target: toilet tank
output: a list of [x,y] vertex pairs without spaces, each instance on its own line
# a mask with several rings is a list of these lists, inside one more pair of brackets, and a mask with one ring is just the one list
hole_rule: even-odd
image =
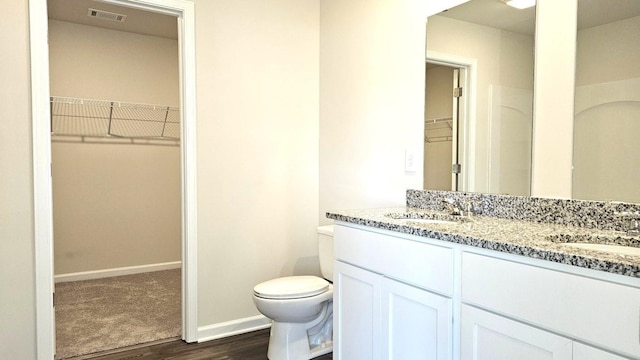
[[321,272],[323,277],[329,281],[333,281],[333,262],[334,258],[333,253],[333,225],[328,225],[324,226],[320,226],[317,228],[318,236],[319,256],[319,260]]

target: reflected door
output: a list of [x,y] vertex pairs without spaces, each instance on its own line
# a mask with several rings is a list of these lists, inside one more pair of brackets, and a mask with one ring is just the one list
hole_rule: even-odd
[[463,190],[460,184],[462,166],[459,151],[460,118],[463,116],[461,103],[464,95],[462,83],[461,69],[443,64],[427,63],[426,76],[424,154],[424,189],[451,191]]

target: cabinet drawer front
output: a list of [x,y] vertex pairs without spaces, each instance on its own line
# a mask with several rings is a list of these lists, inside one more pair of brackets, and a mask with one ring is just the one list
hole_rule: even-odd
[[483,360],[506,359],[529,360],[572,360],[572,340],[491,313],[462,304],[461,314],[462,318],[461,355],[461,360]]
[[462,264],[462,302],[489,309],[508,316],[604,347],[636,356],[640,356],[640,289],[636,288],[561,272],[470,253],[463,253]]
[[337,260],[343,261],[424,289],[430,290],[450,296],[453,292],[453,250],[448,248],[358,229],[342,226],[334,226],[334,255]]

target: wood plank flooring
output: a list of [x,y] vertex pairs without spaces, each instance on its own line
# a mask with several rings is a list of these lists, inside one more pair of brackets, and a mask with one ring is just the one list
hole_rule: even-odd
[[[174,360],[266,360],[269,337],[269,329],[248,333],[206,342],[189,344],[179,340],[174,340],[166,342],[140,346],[122,351],[90,357],[82,357],[82,359],[101,360],[157,360],[161,359]],[[316,360],[332,360],[332,353],[316,358]]]

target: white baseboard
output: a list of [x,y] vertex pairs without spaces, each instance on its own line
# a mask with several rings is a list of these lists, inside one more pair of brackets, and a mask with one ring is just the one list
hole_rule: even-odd
[[200,327],[198,329],[198,342],[208,341],[231,336],[267,328],[271,327],[271,320],[262,315],[259,315],[251,317]]
[[54,277],[55,283],[67,282],[83,280],[87,280],[105,278],[117,276],[137,274],[140,273],[151,272],[164,270],[177,269],[181,268],[181,261],[174,261],[176,262],[171,262],[125,267],[82,272],[55,275]]

